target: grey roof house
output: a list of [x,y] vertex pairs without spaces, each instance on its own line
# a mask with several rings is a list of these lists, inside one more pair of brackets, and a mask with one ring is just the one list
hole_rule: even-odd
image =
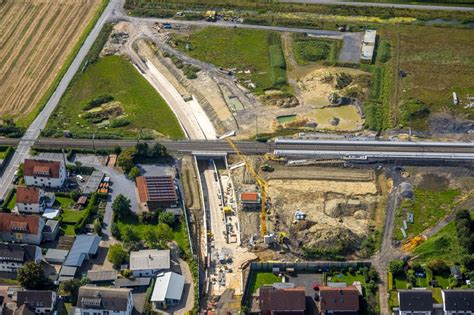
[[89,286],[84,286],[79,289],[77,301],[77,305],[73,312],[74,315],[81,315],[97,313],[101,314],[105,314],[105,312],[116,315],[131,315],[133,310],[133,303],[132,294],[130,289],[125,289],[101,287]]
[[454,290],[442,290],[443,306],[444,314],[448,315],[459,314],[474,314],[474,289],[458,289]]
[[154,249],[150,250],[145,250],[135,251],[130,253],[130,269],[132,272],[134,277],[151,277],[155,275],[160,271],[162,271],[170,269],[170,250],[159,250]]
[[158,273],[155,283],[152,295],[150,301],[158,308],[166,308],[173,305],[179,304],[181,300],[184,288],[185,283],[185,279],[182,275],[172,272]]
[[428,290],[398,290],[399,308],[399,315],[414,314],[427,315],[432,314],[433,310],[433,301],[432,292]]
[[52,313],[55,307],[57,298],[56,292],[52,291],[32,290],[27,290],[25,291],[18,291],[16,294],[16,304],[18,308],[24,305],[32,311],[38,314],[47,314]]

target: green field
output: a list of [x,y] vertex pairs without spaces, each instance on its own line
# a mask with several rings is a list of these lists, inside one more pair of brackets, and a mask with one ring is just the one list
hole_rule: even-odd
[[465,251],[459,244],[456,233],[455,222],[450,222],[447,226],[442,229],[432,237],[427,240],[416,248],[413,253],[417,257],[416,260],[422,263],[436,259],[440,259],[448,263],[460,262],[462,257],[465,253]]
[[[474,82],[471,77],[474,72],[474,43],[472,39],[472,30],[468,29],[412,26],[404,26],[400,25],[396,27],[388,26],[381,27],[379,31],[380,38],[389,41],[392,49],[392,58],[391,67],[393,72],[392,81],[392,88],[394,92],[398,80],[398,89],[392,96],[391,102],[392,106],[391,114],[399,124],[417,129],[428,129],[427,118],[415,119],[407,122],[403,120],[400,111],[394,112],[395,105],[402,107],[404,103],[414,100],[419,100],[428,107],[431,113],[449,113],[462,118],[474,120],[474,112],[465,108],[467,94],[474,94]],[[399,69],[408,73],[404,79],[396,76],[396,59],[399,59]],[[452,92],[456,92],[464,104],[458,105],[453,105]]]
[[[145,138],[167,137],[180,140],[184,135],[175,116],[166,103],[154,89],[127,60],[118,56],[108,56],[100,59],[96,62],[89,65],[83,73],[78,73],[68,88],[59,105],[51,117],[44,132],[45,136],[62,136],[63,130],[68,130],[76,137],[90,138],[95,133],[97,138],[116,138],[123,137],[134,138],[138,136]],[[111,96],[114,101],[86,111],[84,108],[88,103],[104,95]],[[105,120],[98,122],[87,119],[87,115],[98,114],[108,116]],[[129,124],[114,128],[114,122],[119,126],[121,121]]]
[[454,209],[456,197],[460,194],[460,191],[456,189],[450,189],[438,192],[431,191],[419,188],[414,188],[414,200],[404,200],[400,208],[397,209],[395,223],[395,239],[402,240],[403,236],[400,230],[403,224],[402,222],[407,219],[407,213],[414,213],[414,224],[409,223],[407,233],[408,237],[419,235],[426,229],[433,226]]
[[[276,88],[272,78],[272,62],[270,56],[270,47],[275,44],[274,40],[278,41],[279,35],[276,33],[260,30],[224,28],[214,27],[207,27],[193,33],[188,37],[174,37],[177,48],[185,52],[192,57],[228,69],[236,68],[238,72],[251,70],[249,74],[241,73],[237,73],[238,77],[244,80],[250,79],[256,86],[256,92],[261,93],[267,89]],[[186,50],[185,43],[191,44],[191,50]]]
[[281,278],[277,276],[270,272],[252,272],[249,281],[250,281],[249,285],[249,289],[251,293],[255,293],[257,289],[264,285],[272,285],[270,284],[281,282]]
[[338,61],[337,60],[341,46],[341,41],[337,40],[305,37],[299,34],[297,34],[293,43],[293,52],[296,62],[301,65],[305,65],[311,63],[322,61],[326,61],[330,63],[334,63]]

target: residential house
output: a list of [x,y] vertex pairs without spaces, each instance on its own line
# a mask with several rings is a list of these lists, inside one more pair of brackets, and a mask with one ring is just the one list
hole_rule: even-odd
[[354,286],[340,287],[333,287],[321,286],[319,289],[319,301],[318,306],[320,314],[333,314],[335,315],[340,314],[349,315],[353,314],[357,315],[360,307],[359,301],[360,293],[358,289]]
[[170,250],[158,250],[154,249],[152,250],[145,250],[135,251],[130,253],[130,269],[134,277],[151,277],[155,275],[160,271],[164,271],[170,269]]
[[33,290],[28,290],[24,291],[20,291],[16,292],[16,304],[18,308],[25,306],[32,311],[37,314],[51,314],[54,310],[56,304],[57,298],[56,292],[48,290],[49,291]]
[[39,245],[42,240],[42,232],[46,221],[41,217],[37,215],[22,215],[11,213],[0,213],[0,240],[6,242],[13,242]]
[[75,315],[131,315],[133,310],[133,301],[132,294],[130,289],[87,286],[79,287],[79,291],[77,299],[77,306],[72,313]]
[[445,315],[474,315],[474,289],[457,289],[455,290],[442,290],[443,306],[443,310]]
[[429,315],[433,314],[433,301],[432,292],[428,290],[398,290],[399,309],[399,315]]
[[152,295],[150,301],[154,304],[156,308],[167,308],[171,306],[179,304],[181,300],[184,288],[185,282],[185,278],[181,275],[170,271],[168,272],[158,274],[155,283]]
[[177,207],[178,202],[178,198],[175,185],[172,176],[141,176],[136,178],[136,182],[140,203],[145,206],[150,210],[172,208]]
[[275,315],[282,314],[302,315],[306,314],[306,306],[305,287],[298,287],[278,288],[274,286],[264,286],[259,289],[258,305],[260,310],[259,313],[263,315]]
[[42,234],[44,242],[45,241],[54,241],[56,238],[59,232],[60,226],[59,221],[55,220],[47,220],[43,228]]
[[61,161],[35,160],[36,159],[25,159],[24,166],[24,177],[26,185],[29,186],[56,188],[63,186],[64,182],[66,178],[66,169],[64,163]]
[[7,272],[15,273],[20,268],[27,262],[40,262],[42,259],[42,252],[40,247],[34,245],[18,244],[0,243],[0,271]]
[[46,194],[42,189],[35,187],[28,187],[18,186],[16,192],[16,204],[17,208],[20,213],[25,213],[36,214],[43,213],[46,207],[51,207],[55,200],[54,194]]
[[260,209],[261,199],[260,194],[256,192],[242,192],[240,196],[241,205],[243,210],[256,210]]

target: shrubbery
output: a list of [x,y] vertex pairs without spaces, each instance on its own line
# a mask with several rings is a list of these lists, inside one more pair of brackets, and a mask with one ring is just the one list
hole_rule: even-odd
[[117,128],[126,126],[130,124],[130,120],[129,120],[125,118],[118,118],[111,121],[110,122],[110,127],[113,128]]
[[98,107],[103,104],[111,101],[115,98],[114,97],[110,95],[104,95],[95,98],[87,103],[84,107],[83,109],[85,110],[89,110],[93,108]]
[[429,108],[425,105],[425,103],[420,100],[413,100],[406,102],[400,106],[401,120],[401,122],[406,124],[418,119],[426,118],[430,113],[430,112]]

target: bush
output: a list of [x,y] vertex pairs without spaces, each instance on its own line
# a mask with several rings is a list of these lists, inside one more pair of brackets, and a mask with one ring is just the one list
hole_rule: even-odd
[[438,274],[442,274],[449,273],[449,267],[445,261],[438,259],[434,260],[433,260],[428,263],[427,266],[432,272]]
[[117,128],[126,126],[130,124],[130,121],[128,119],[124,118],[119,118],[112,120],[110,123],[110,127],[113,128]]
[[[85,110],[89,110],[93,108],[98,107],[103,104],[111,101],[115,98],[114,97],[110,95],[104,95],[96,98],[95,98],[86,104],[83,108]],[[87,113],[90,114],[92,113]]]
[[394,259],[396,260],[392,260],[389,264],[389,270],[394,276],[399,275],[402,273],[403,273],[405,267],[405,263],[404,261],[399,259]]
[[425,118],[430,114],[430,111],[428,107],[422,101],[418,100],[412,100],[405,103],[400,106],[401,118],[402,123],[409,123],[415,120]]

